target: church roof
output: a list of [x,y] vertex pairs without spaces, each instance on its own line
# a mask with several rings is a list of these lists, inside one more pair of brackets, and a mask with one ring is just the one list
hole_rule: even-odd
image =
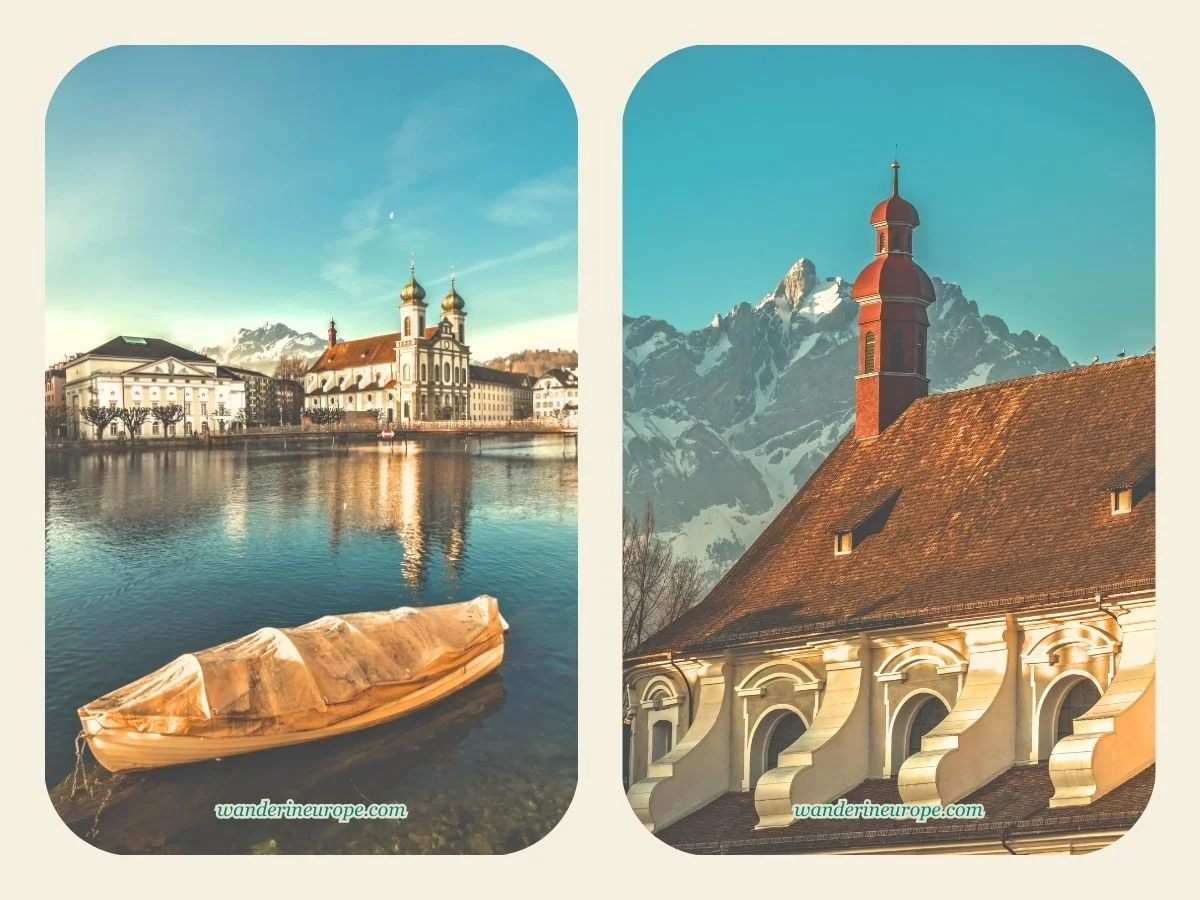
[[889,296],[918,297],[932,303],[936,297],[932,281],[922,268],[907,255],[887,255],[874,258],[857,276],[852,286],[852,298],[856,299],[878,295]]
[[[849,434],[700,604],[636,648],[630,657],[717,649],[757,641],[931,622],[946,618],[1034,609],[1107,591],[1151,587],[1155,574],[1154,415],[1155,357],[1142,356],[917,398],[878,438],[859,440]],[[1109,492],[1116,480],[1140,483],[1129,514],[1112,515]],[[866,521],[849,554],[835,555],[832,531]]]
[[362,366],[387,364],[395,361],[395,346],[402,336],[400,332],[341,342],[331,347],[327,347],[309,371],[320,372]]
[[[1013,766],[959,802],[983,804],[984,819],[931,819],[920,825],[912,819],[857,818],[801,819],[784,828],[754,831],[757,821],[753,792],[727,793],[655,835],[673,847],[693,853],[791,853],[876,850],[890,846],[965,841],[997,841],[1133,827],[1145,808],[1154,787],[1155,769],[1152,765],[1086,807],[1050,809],[1048,803],[1055,790],[1045,764]],[[874,778],[862,782],[844,795],[847,803],[902,803],[895,778]]]

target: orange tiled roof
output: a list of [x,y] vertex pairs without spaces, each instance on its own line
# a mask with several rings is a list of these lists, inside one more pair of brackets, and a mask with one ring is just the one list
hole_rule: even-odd
[[332,347],[327,347],[309,371],[319,372],[354,367],[389,363],[395,359],[395,343],[402,338],[400,332],[341,342]]
[[[632,658],[658,652],[712,649],[751,641],[929,621],[965,613],[1012,611],[1084,596],[1107,586],[1152,586],[1155,573],[1154,418],[1155,357],[1143,356],[918,398],[879,438],[859,441],[849,434],[701,603],[633,651]],[[1131,513],[1113,516],[1108,492],[1115,480],[1141,484]],[[865,516],[867,524],[849,555],[835,555],[832,532]],[[879,499],[880,513],[866,509]]]

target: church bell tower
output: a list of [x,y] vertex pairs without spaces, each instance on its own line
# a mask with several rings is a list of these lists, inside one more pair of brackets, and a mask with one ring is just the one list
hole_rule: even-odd
[[920,223],[916,208],[899,195],[898,176],[900,164],[893,161],[892,195],[876,205],[869,220],[875,232],[875,259],[856,277],[851,295],[860,307],[855,432],[857,439],[878,437],[916,399],[927,395],[929,380],[926,372],[928,319],[926,310],[935,298],[933,285],[927,274],[912,260],[912,233]]

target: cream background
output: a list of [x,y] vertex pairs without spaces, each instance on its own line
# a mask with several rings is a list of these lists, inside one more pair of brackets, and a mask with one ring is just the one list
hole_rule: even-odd
[[[1196,402],[1186,351],[1197,297],[1187,236],[1197,204],[1192,26],[1180,4],[1149,0],[1143,3],[1011,1],[1002,6],[944,2],[766,3],[647,3],[457,2],[414,6],[383,2],[251,4],[218,0],[190,9],[149,2],[89,4],[15,5],[8,15],[10,39],[2,58],[5,129],[3,243],[10,372],[20,373],[3,450],[9,486],[4,548],[9,636],[0,661],[8,686],[3,747],[8,808],[0,819],[8,880],[51,894],[207,896],[236,879],[249,891],[304,896],[339,890],[401,896],[427,891],[439,896],[595,896],[742,892],[749,883],[772,895],[881,891],[915,877],[922,886],[964,884],[978,896],[1046,895],[1066,889],[1152,891],[1174,870],[1186,875],[1195,824],[1195,717],[1180,682],[1189,677],[1200,601],[1187,575],[1197,491],[1190,442],[1197,430],[1185,414]],[[620,490],[620,117],[625,100],[641,74],[663,55],[693,43],[842,43],[1086,43],[1115,55],[1142,80],[1157,113],[1160,414],[1158,468],[1160,478],[1159,591],[1170,599],[1162,605],[1158,786],[1147,814],[1130,835],[1096,857],[1012,863],[951,858],[689,858],[646,835],[626,803],[620,780],[619,538]],[[83,844],[60,824],[47,799],[42,770],[43,513],[40,440],[43,313],[43,129],[46,106],[61,76],[89,53],[117,43],[380,43],[507,43],[532,52],[557,72],[573,96],[580,122],[579,258],[581,361],[590,375],[581,389],[588,413],[581,454],[580,739],[579,784],[573,804],[558,828],[537,845],[511,857],[393,858],[114,857]]]

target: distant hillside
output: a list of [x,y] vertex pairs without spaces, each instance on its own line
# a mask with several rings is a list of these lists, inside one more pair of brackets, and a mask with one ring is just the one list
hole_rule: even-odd
[[481,364],[490,368],[508,370],[510,363],[514,372],[539,376],[550,369],[557,367],[574,367],[578,365],[578,351],[560,349],[555,350],[541,349],[529,349],[489,360]]

